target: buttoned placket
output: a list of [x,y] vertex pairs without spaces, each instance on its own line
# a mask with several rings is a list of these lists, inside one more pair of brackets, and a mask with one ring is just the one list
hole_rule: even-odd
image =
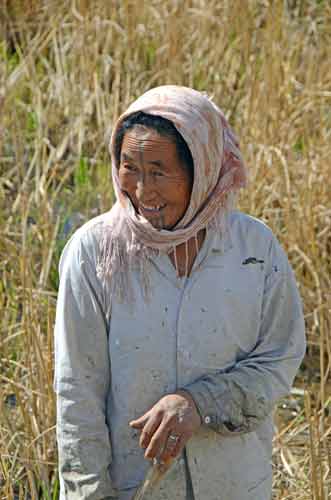
[[[160,256],[152,262],[159,272],[175,287],[178,294],[178,302],[176,314],[176,320],[174,326],[176,348],[175,346],[176,386],[177,390],[184,385],[182,379],[180,372],[180,361],[181,357],[186,355],[185,346],[181,346],[180,340],[181,320],[183,310],[189,302],[190,292],[195,283],[198,279],[198,274],[203,271],[204,267],[208,262],[208,258],[222,253],[224,251],[220,248],[219,237],[212,234],[207,233],[205,240],[193,264],[189,277],[184,276],[180,277],[176,275],[176,270],[169,257],[165,255]],[[204,417],[204,424],[209,425],[213,423],[213,416],[208,415]]]
[[[198,274],[203,271],[204,266],[208,264],[208,259],[217,254],[218,256],[231,247],[231,238],[227,232],[227,238],[224,249],[221,248],[220,237],[217,233],[207,231],[205,239],[199,252],[195,259],[189,276],[178,277],[176,273],[176,269],[167,255],[161,255],[157,258],[150,261],[162,275],[166,279],[172,283],[179,293],[175,325],[174,324],[176,346],[175,350],[176,360],[175,364],[176,368],[176,389],[182,386],[178,363],[180,354],[185,356],[185,349],[183,348],[181,353],[177,352],[180,345],[179,339],[180,335],[180,327],[182,310],[188,300],[189,293],[192,287],[198,278]],[[209,415],[203,420],[206,425],[210,424],[212,419]]]
[[[198,274],[203,271],[204,266],[207,262],[209,257],[216,253],[219,255],[222,251],[220,248],[218,238],[213,234],[206,234],[205,240],[194,262],[189,276],[178,277],[176,271],[169,257],[165,255],[161,256],[153,261],[151,261],[164,278],[171,282],[176,289],[178,294],[178,302],[176,314],[176,320],[174,325],[175,331],[175,354],[176,358],[175,362],[176,372],[175,376],[176,384],[176,389],[179,389],[182,385],[180,370],[180,361],[181,357],[186,355],[185,346],[180,346],[180,336],[182,313],[183,307],[188,303],[190,290],[198,278]],[[193,494],[193,487],[191,478],[191,474],[185,449],[179,461],[184,462],[186,472],[187,500],[194,500]],[[204,424],[211,424],[211,417],[204,417]]]

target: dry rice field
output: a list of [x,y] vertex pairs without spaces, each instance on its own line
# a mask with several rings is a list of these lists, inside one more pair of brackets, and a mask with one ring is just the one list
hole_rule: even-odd
[[308,344],[307,354],[291,394],[280,402],[275,412],[276,435],[274,442],[274,500],[325,500],[331,497],[331,141],[331,2],[325,0],[2,0],[0,7],[0,434],[0,500],[29,499],[57,500],[59,491],[55,434],[55,403],[53,389],[53,326],[58,282],[57,265],[62,248],[71,231],[93,216],[109,209],[113,202],[109,157],[107,146],[113,122],[132,100],[151,87],[168,83],[187,85],[208,92],[224,111],[239,136],[250,175],[250,186],[240,197],[241,209],[267,222],[285,247],[296,274],[304,304]]

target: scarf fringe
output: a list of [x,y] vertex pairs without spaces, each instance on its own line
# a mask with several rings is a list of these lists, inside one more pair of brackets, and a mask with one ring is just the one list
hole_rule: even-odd
[[[177,257],[176,245],[172,245],[165,249],[154,249],[145,245],[138,241],[131,229],[124,214],[120,210],[120,214],[113,223],[105,226],[100,242],[98,263],[96,269],[98,278],[104,283],[109,282],[111,297],[115,297],[118,302],[132,304],[135,299],[134,295],[133,278],[134,271],[138,272],[139,281],[144,301],[149,302],[151,295],[151,284],[150,280],[151,266],[151,261],[156,255],[174,253],[174,262],[177,276],[179,276],[179,269]],[[207,238],[210,232],[215,232],[221,236],[221,250],[224,254],[226,237],[228,230],[228,214],[234,208],[236,196],[234,192],[230,192],[216,214],[205,227],[207,231]],[[188,276],[188,264],[189,258],[188,239],[185,243],[185,276]],[[193,235],[195,241],[197,255],[199,251],[198,242],[198,232]]]

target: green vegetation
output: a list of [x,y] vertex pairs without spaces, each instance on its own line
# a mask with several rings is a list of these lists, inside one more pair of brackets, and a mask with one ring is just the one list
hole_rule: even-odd
[[0,499],[56,499],[58,495],[57,464],[55,437],[55,400],[53,390],[53,328],[58,280],[57,269],[59,256],[66,240],[74,229],[93,216],[110,209],[114,199],[108,145],[112,123],[134,98],[153,86],[169,83],[191,86],[208,92],[225,112],[241,140],[241,145],[250,173],[250,186],[241,198],[241,209],[267,221],[284,245],[297,276],[304,304],[309,346],[305,362],[295,384],[297,390],[279,406],[275,416],[277,431],[274,449],[274,489],[277,500],[325,500],[331,496],[331,444],[330,395],[331,346],[330,333],[331,248],[330,171],[331,143],[331,5],[329,1],[299,0],[182,0],[109,0],[4,0],[0,9],[0,308]]

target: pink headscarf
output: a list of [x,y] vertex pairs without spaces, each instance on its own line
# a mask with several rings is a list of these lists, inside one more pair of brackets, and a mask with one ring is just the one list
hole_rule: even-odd
[[[223,113],[211,100],[207,95],[190,88],[172,85],[166,85],[149,90],[130,105],[127,111],[120,116],[113,130],[110,147],[110,151],[113,161],[113,183],[117,200],[110,213],[109,234],[103,240],[103,256],[98,267],[100,274],[124,277],[133,261],[141,267],[145,267],[144,257],[150,257],[155,251],[169,253],[177,246],[196,236],[200,230],[204,228],[223,231],[225,227],[226,214],[237,190],[246,185],[246,170],[236,137],[230,127]],[[135,210],[128,196],[120,190],[115,151],[115,139],[122,121],[131,114],[138,111],[166,118],[172,122],[186,142],[191,152],[194,164],[194,181],[189,205],[184,216],[172,230],[160,230],[155,228]],[[120,265],[123,271],[118,271]]]

